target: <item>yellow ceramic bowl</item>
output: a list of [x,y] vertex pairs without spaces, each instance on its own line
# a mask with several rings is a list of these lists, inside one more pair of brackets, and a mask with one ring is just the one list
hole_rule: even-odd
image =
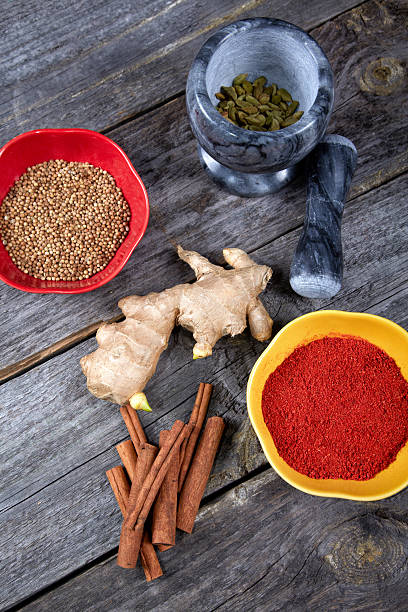
[[408,333],[398,325],[384,318],[369,314],[327,310],[309,313],[294,320],[285,326],[273,339],[254,365],[247,385],[247,403],[249,416],[267,459],[279,475],[293,486],[307,493],[320,496],[344,498],[365,501],[376,500],[388,497],[402,490],[408,483],[408,443],[400,450],[395,461],[373,478],[366,481],[359,481],[336,479],[313,479],[294,470],[280,457],[263,418],[261,404],[263,387],[268,377],[297,346],[327,336],[351,335],[363,338],[382,349],[395,360],[406,380],[408,380]]

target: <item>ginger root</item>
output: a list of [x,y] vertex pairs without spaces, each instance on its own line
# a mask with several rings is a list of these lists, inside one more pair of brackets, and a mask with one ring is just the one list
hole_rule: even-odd
[[151,410],[142,390],[154,373],[161,353],[166,349],[173,327],[178,324],[192,332],[196,343],[193,350],[193,359],[206,357],[212,354],[212,348],[221,337],[227,335],[234,336],[243,332],[248,319],[251,333],[258,341],[266,341],[271,335],[273,321],[257,296],[264,290],[272,274],[271,268],[256,264],[244,251],[234,248],[223,250],[224,260],[234,268],[228,270],[213,264],[194,251],[186,251],[178,245],[178,256],[194,269],[197,280],[191,284],[181,284],[159,293],[151,293],[145,296],[130,296],[119,301],[119,306],[126,317],[125,321],[112,324],[102,324],[95,337],[100,348],[81,359],[82,369],[87,378],[88,389],[97,397],[122,404],[128,400],[133,408]]

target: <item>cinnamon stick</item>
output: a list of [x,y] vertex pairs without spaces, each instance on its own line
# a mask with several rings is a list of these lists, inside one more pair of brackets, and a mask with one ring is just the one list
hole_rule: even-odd
[[[179,464],[179,458],[176,454],[172,460],[159,492],[153,508],[152,527],[152,543],[165,546],[165,549],[175,545],[178,486]],[[170,432],[164,429],[160,434],[159,445],[161,449],[164,445]]]
[[132,484],[128,500],[127,511],[131,510],[135,504],[144,482],[155,460],[158,450],[156,446],[145,443],[140,448],[135,471],[135,475]]
[[150,536],[146,529],[143,534],[142,544],[140,550],[141,561],[145,574],[146,579],[148,582],[160,577],[163,573],[153,545],[151,541]]
[[130,490],[130,485],[122,466],[117,466],[105,472],[108,479],[118,504],[123,516],[127,515],[126,514],[126,507],[129,494]]
[[131,439],[138,455],[141,444],[147,442],[147,439],[136,410],[132,409],[129,404],[126,404],[122,406],[121,405],[120,410],[121,414],[129,433]]
[[[116,499],[123,516],[126,517],[126,508],[130,491],[130,485],[122,466],[117,466],[105,472],[107,476]],[[155,551],[147,531],[144,531],[141,549],[141,561],[147,582],[153,580],[163,575],[161,567]]]
[[207,412],[213,386],[208,383],[200,383],[199,391],[198,391],[195,403],[188,423],[193,425],[192,432],[187,442],[184,457],[180,469],[178,487],[178,491],[180,492],[183,486],[192,459],[199,435],[203,425]]
[[131,568],[136,566],[138,556],[142,538],[144,524],[172,460],[179,452],[180,445],[185,437],[192,428],[180,421],[176,421],[173,426],[163,447],[159,452],[145,480],[134,505],[130,507],[126,518],[123,522],[117,562],[119,566],[126,568]]
[[136,467],[137,460],[137,456],[135,450],[132,440],[126,440],[115,447],[123,464],[128,474],[130,480],[133,481],[134,477],[134,471]]
[[[200,383],[199,386],[192,412],[190,416],[189,423],[196,423],[198,414],[199,407],[200,407],[204,390],[205,383]],[[180,469],[182,465],[184,460],[186,448],[188,441],[187,437],[183,442],[180,451]]]
[[205,490],[225,425],[222,417],[210,417],[207,422],[192,462],[180,495],[177,517],[177,527],[182,530],[188,533],[192,532],[195,520],[203,494]]

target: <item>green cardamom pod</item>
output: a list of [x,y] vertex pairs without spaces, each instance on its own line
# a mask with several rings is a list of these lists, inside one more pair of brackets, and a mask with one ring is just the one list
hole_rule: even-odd
[[253,90],[253,84],[246,80],[244,80],[242,84],[242,86],[246,93],[251,94],[252,94]]
[[241,100],[237,100],[237,105],[251,115],[254,114],[256,114],[258,111],[257,107],[248,103],[248,102]]
[[280,124],[278,120],[274,118],[273,119],[270,128],[271,131],[275,131],[280,129]]
[[237,98],[237,94],[235,90],[232,86],[230,87],[221,86],[221,92],[227,97],[233,100],[236,100]]
[[261,76],[256,79],[255,79],[253,83],[254,87],[260,86],[263,87],[266,83],[267,82],[267,78],[265,76]]
[[292,100],[292,98],[290,94],[286,89],[282,88],[279,88],[277,92],[281,97],[282,100],[286,102],[291,102]]
[[287,127],[297,122],[297,119],[293,116],[286,118],[285,120],[281,122],[281,127]]
[[256,98],[251,95],[247,94],[246,97],[246,101],[256,106],[259,106],[260,103],[259,102]]
[[246,79],[248,75],[248,73],[241,73],[233,79],[233,86],[240,86]]
[[270,100],[270,95],[265,93],[263,93],[261,94],[258,99],[261,104],[267,104]]
[[235,107],[236,106],[230,106],[228,110],[228,112],[229,118],[235,122],[236,121],[236,117],[237,111]]
[[262,126],[265,121],[265,119],[262,115],[264,121],[262,122],[260,114],[255,116],[251,115],[252,116],[248,116],[247,120],[249,124],[254,125],[260,126],[261,124]]
[[299,103],[298,101],[292,101],[289,105],[287,110],[288,114],[289,115],[293,114],[297,108]]
[[247,116],[245,112],[241,110],[242,111],[237,111],[237,113],[239,120],[243,123],[247,123]]
[[258,85],[254,87],[253,91],[253,95],[258,99],[259,99],[261,95],[262,95],[264,90],[263,91],[263,86],[259,85]]

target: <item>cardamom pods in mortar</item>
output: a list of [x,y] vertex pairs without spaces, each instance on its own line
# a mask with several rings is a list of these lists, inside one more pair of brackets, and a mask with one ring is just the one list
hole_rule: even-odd
[[280,88],[275,82],[268,86],[266,76],[260,76],[252,82],[247,79],[248,73],[241,73],[234,78],[231,86],[221,86],[220,91],[214,94],[218,101],[216,108],[225,119],[243,129],[254,131],[276,131],[294,124],[302,117],[304,111],[298,111],[299,101],[293,100],[290,93],[286,89]]

